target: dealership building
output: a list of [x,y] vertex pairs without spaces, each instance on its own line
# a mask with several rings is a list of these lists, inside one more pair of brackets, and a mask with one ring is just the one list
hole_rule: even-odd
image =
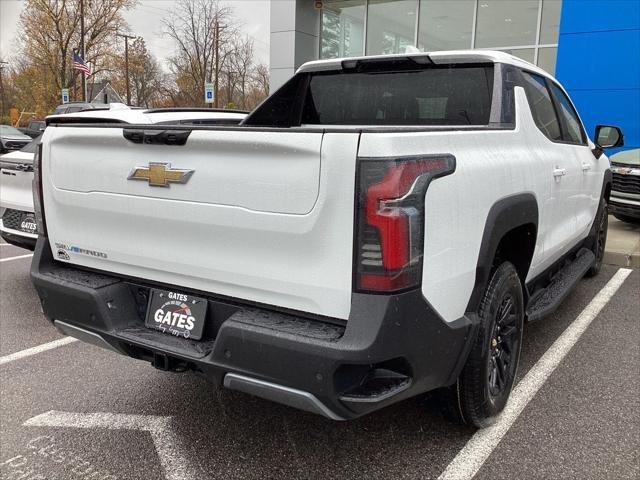
[[426,51],[468,49],[491,49],[505,51],[539,66],[557,77],[569,92],[577,106],[590,134],[597,123],[619,125],[625,133],[625,148],[640,148],[640,0],[271,0],[270,15],[270,69],[272,90],[283,84],[302,63],[310,60],[380,54],[403,53],[411,46]]

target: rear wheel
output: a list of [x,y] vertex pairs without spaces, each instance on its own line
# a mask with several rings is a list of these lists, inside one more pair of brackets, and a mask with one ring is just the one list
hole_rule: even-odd
[[524,305],[521,281],[513,264],[505,261],[494,271],[481,303],[479,314],[480,320],[477,336],[466,363],[455,385],[448,392],[450,402],[448,412],[456,420],[481,428],[491,425],[506,405],[515,379],[520,353],[524,315]]

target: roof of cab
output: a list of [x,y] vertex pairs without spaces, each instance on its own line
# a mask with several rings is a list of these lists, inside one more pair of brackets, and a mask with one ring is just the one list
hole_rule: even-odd
[[526,69],[547,77],[553,78],[550,74],[536,66],[526,61],[505,52],[490,50],[455,50],[451,51],[417,52],[409,53],[353,57],[311,61],[300,66],[297,72],[305,72],[339,70],[343,69],[343,61],[356,62],[360,60],[377,61],[412,58],[427,58],[435,64],[449,64],[486,62],[511,64],[518,67]]

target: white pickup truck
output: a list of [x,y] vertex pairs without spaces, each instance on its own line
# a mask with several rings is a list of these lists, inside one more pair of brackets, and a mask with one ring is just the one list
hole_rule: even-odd
[[46,315],[61,332],[173,371],[194,371],[222,385],[338,420],[354,418],[406,398],[435,389],[449,402],[451,416],[480,428],[492,422],[507,403],[518,363],[523,324],[551,313],[583,275],[598,273],[604,250],[611,176],[603,149],[623,144],[618,127],[598,127],[593,145],[563,88],[545,72],[504,52],[458,51],[328,60],[307,63],[238,126],[154,125],[50,117],[36,162],[36,212],[39,236],[31,273]]

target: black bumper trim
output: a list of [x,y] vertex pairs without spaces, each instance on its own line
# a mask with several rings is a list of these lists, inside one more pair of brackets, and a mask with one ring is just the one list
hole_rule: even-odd
[[640,206],[638,206],[626,203],[616,202],[616,197],[611,197],[608,205],[609,209],[609,213],[612,213],[621,215],[625,215],[633,218],[640,219]]
[[[39,237],[30,274],[47,318],[98,336],[114,349],[134,358],[149,361],[157,367],[180,371],[192,370],[221,385],[229,373],[253,380],[241,382],[243,389],[267,398],[301,408],[299,401],[318,414],[316,406],[310,407],[296,392],[307,392],[336,417],[347,419],[355,418],[406,398],[454,383],[464,363],[475,334],[475,315],[464,316],[453,322],[445,322],[426,301],[419,289],[391,296],[353,293],[350,317],[345,326],[299,317],[293,313],[257,308],[253,305],[231,304],[212,295],[208,296],[209,305],[204,338],[198,342],[177,338],[144,328],[144,313],[136,296],[144,281],[91,272],[54,260],[46,238]],[[408,378],[407,388],[397,389],[392,396],[380,395],[370,401],[353,404],[340,400],[341,396],[363,381],[371,371],[381,368],[394,371]],[[273,390],[255,382],[263,382],[281,387],[277,396]],[[283,396],[282,388],[290,389],[289,394]]]
[[24,236],[17,234],[12,233],[2,230],[0,232],[0,236],[8,243],[18,247],[23,248],[34,251],[36,244],[36,239],[34,238]]
[[109,343],[100,335],[90,331],[59,320],[54,320],[53,324],[60,333],[64,335],[70,336],[89,344],[110,350],[117,353],[123,354],[126,353],[118,349]]

